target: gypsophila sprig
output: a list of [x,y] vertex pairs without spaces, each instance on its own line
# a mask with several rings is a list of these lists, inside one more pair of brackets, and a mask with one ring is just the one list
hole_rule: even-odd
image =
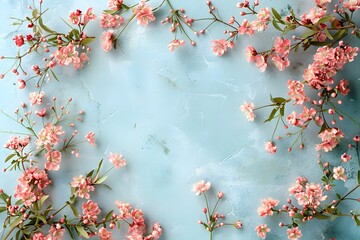
[[225,215],[218,213],[217,209],[220,202],[224,197],[224,193],[219,191],[216,195],[216,202],[212,207],[210,201],[208,198],[206,193],[211,187],[211,183],[201,180],[193,185],[192,191],[197,195],[203,195],[206,206],[202,209],[206,220],[202,221],[201,219],[198,223],[202,225],[209,232],[209,236],[210,240],[213,240],[213,235],[216,229],[227,226],[231,226],[239,229],[243,227],[243,223],[239,220],[238,220],[233,223],[228,223],[224,222]]

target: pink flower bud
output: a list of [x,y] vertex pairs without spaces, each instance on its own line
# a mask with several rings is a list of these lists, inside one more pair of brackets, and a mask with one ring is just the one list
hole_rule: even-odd
[[18,82],[18,88],[20,89],[24,89],[26,87],[26,83],[25,80],[21,79],[19,79]]

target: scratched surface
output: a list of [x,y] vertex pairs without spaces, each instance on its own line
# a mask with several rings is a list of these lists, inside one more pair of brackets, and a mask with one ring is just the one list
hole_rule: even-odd
[[[263,151],[263,144],[270,138],[273,125],[262,125],[268,111],[259,112],[256,123],[248,123],[238,108],[245,101],[253,101],[258,106],[266,104],[270,93],[274,95],[286,94],[286,80],[300,78],[303,70],[311,60],[311,54],[306,54],[301,58],[291,58],[292,66],[281,74],[272,68],[261,74],[255,67],[246,62],[243,50],[249,43],[264,50],[271,46],[275,34],[271,31],[251,38],[243,37],[237,43],[236,48],[220,59],[210,52],[210,40],[223,37],[221,28],[212,28],[207,35],[199,37],[197,47],[186,46],[171,54],[167,49],[167,45],[172,39],[167,26],[156,23],[145,29],[133,24],[120,40],[118,50],[108,53],[101,52],[98,39],[94,44],[90,64],[78,73],[69,68],[57,69],[60,84],[54,81],[46,85],[45,91],[49,97],[56,96],[60,99],[74,98],[74,110],[86,110],[85,121],[79,126],[80,136],[91,130],[97,134],[97,147],[80,149],[81,155],[79,159],[68,159],[62,163],[62,172],[50,173],[55,183],[53,201],[57,204],[64,200],[71,177],[88,171],[111,152],[121,152],[128,161],[128,167],[119,171],[110,173],[109,184],[114,190],[100,189],[100,193],[93,197],[104,203],[104,211],[113,208],[116,199],[128,202],[143,209],[150,222],[159,221],[164,226],[164,240],[179,240],[208,239],[208,235],[197,222],[202,216],[203,200],[190,191],[192,184],[202,179],[213,182],[214,192],[222,190],[226,197],[219,210],[227,216],[229,221],[241,219],[245,226],[241,231],[225,228],[214,235],[216,239],[258,239],[253,229],[260,223],[267,223],[273,229],[266,239],[286,239],[285,229],[279,229],[277,221],[259,218],[256,211],[262,198],[271,197],[286,200],[288,188],[298,175],[307,175],[311,181],[318,181],[320,172],[316,166],[317,154],[312,146],[317,142],[315,129],[304,137],[308,148],[287,153],[286,148],[293,140],[285,140],[279,143],[284,148],[272,157]],[[333,223],[315,221],[303,227],[304,239],[354,239],[360,234],[353,222],[339,219]],[[0,55],[10,55],[16,51],[11,40],[16,33],[10,25],[9,17],[18,17],[28,13],[25,8],[27,1],[0,0]],[[58,20],[60,16],[66,19],[69,12],[77,8],[85,9],[91,5],[97,14],[106,7],[106,1],[57,1],[44,1],[50,9],[46,16],[49,27],[64,29],[64,24]],[[26,101],[30,89],[19,91],[13,84],[17,80],[12,77],[1,81],[0,109],[11,114],[21,101]],[[189,8],[189,16],[200,16],[206,13],[205,4],[201,1],[177,4],[174,0],[174,6]],[[225,19],[230,15],[238,16],[238,10],[233,6],[237,1],[217,2],[221,15]],[[15,187],[17,174],[0,172],[1,187],[10,192]],[[350,95],[352,100],[344,100],[347,107],[358,114],[358,88]],[[360,70],[349,66],[345,76],[355,82],[359,82]],[[0,119],[1,130],[16,130],[16,125],[2,115]],[[289,5],[281,1],[266,1],[268,6],[278,6],[285,15]],[[89,26],[88,35],[100,36],[102,31],[96,22]],[[292,6],[297,9],[307,9],[302,0]],[[3,143],[8,137],[2,133],[0,139]],[[161,12],[156,17],[160,20],[166,12]],[[0,71],[5,68],[6,63],[1,62]],[[1,150],[1,159],[7,151]],[[348,165],[349,170],[357,167]],[[326,155],[330,158],[338,155]]]

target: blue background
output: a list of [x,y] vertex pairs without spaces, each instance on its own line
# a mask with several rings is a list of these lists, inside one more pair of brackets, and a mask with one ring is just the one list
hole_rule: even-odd
[[[89,24],[87,33],[99,38],[93,43],[90,64],[80,71],[74,71],[71,67],[57,68],[60,83],[52,81],[46,85],[45,92],[48,97],[56,96],[63,103],[72,96],[75,111],[86,110],[85,121],[79,125],[79,137],[84,135],[90,130],[97,134],[97,147],[80,147],[81,156],[78,160],[69,156],[62,161],[61,171],[50,174],[55,186],[53,201],[59,206],[67,198],[68,184],[73,176],[83,174],[95,167],[100,159],[107,157],[110,152],[121,152],[129,162],[126,168],[111,172],[108,181],[113,190],[101,189],[93,198],[103,203],[103,212],[115,208],[114,201],[118,199],[143,209],[150,224],[158,220],[164,228],[163,240],[208,239],[208,233],[196,222],[202,218],[203,199],[190,191],[193,183],[203,179],[213,184],[212,199],[217,191],[225,192],[225,199],[220,206],[220,212],[225,213],[228,223],[240,218],[244,223],[244,229],[224,228],[216,232],[215,239],[258,239],[254,230],[257,225],[265,223],[272,228],[267,239],[286,239],[286,231],[277,226],[280,219],[261,219],[256,212],[262,198],[271,197],[284,200],[288,197],[288,189],[298,175],[305,175],[312,181],[319,181],[321,173],[316,164],[317,154],[315,148],[317,129],[310,129],[305,136],[306,147],[302,151],[295,147],[293,152],[287,153],[287,146],[291,145],[292,140],[285,139],[277,143],[280,149],[276,155],[266,154],[262,146],[271,136],[273,124],[262,124],[269,113],[265,110],[257,113],[257,120],[253,123],[248,122],[238,108],[245,101],[253,101],[256,106],[266,105],[269,94],[285,96],[287,92],[286,83],[288,79],[301,79],[303,70],[312,60],[312,51],[290,58],[291,66],[282,73],[271,67],[264,73],[260,73],[255,66],[246,62],[244,50],[249,43],[262,51],[271,47],[275,34],[272,30],[251,37],[243,36],[236,43],[236,47],[221,58],[214,56],[211,50],[211,40],[223,38],[222,27],[213,27],[206,35],[195,38],[197,46],[192,48],[189,43],[172,53],[168,51],[167,45],[173,38],[167,25],[163,26],[158,22],[168,13],[164,9],[156,14],[157,21],[145,28],[132,23],[118,42],[118,49],[107,53],[101,50],[99,37],[102,31],[98,21]],[[12,39],[17,34],[8,17],[23,17],[31,13],[26,8],[28,1],[0,0],[0,55],[12,55],[16,52]],[[305,239],[359,239],[359,230],[350,219],[338,219],[334,223],[315,221],[301,227]],[[44,1],[50,9],[44,18],[53,29],[66,29],[59,17],[67,18],[69,13],[77,8],[84,10],[91,6],[99,17],[101,9],[107,9],[107,1],[52,1]],[[10,114],[22,102],[27,100],[32,87],[19,91],[15,85],[17,78],[11,76],[1,81],[0,110]],[[174,1],[175,7],[184,7],[191,17],[207,16],[207,8],[203,1]],[[239,16],[239,10],[235,7],[236,1],[214,1],[222,17]],[[0,172],[1,187],[9,192],[13,191],[19,173],[4,173]],[[358,116],[358,86],[353,85],[351,96],[343,100],[346,108]],[[342,74],[355,84],[359,81],[360,71],[357,61],[350,64]],[[353,174],[358,167],[350,162],[347,166],[349,183],[339,183],[342,193],[355,182]],[[3,115],[0,119],[0,130],[15,130],[18,126]],[[300,12],[309,10],[310,1],[294,1],[291,6]],[[287,4],[283,1],[265,1],[263,6],[274,6],[286,12]],[[346,147],[341,147],[338,151],[323,156],[328,160],[337,159]],[[3,61],[0,66],[1,73],[10,63]],[[346,128],[357,135],[358,129],[350,125]],[[9,136],[1,133],[0,142],[5,142]],[[7,151],[1,150],[1,158],[5,158]],[[107,162],[106,169],[112,165]]]

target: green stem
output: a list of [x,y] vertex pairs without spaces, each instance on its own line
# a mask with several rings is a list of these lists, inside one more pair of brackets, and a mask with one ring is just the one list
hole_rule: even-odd
[[335,205],[336,208],[347,196],[348,196],[352,193],[358,188],[360,187],[360,184],[357,185],[351,190],[340,199]]

